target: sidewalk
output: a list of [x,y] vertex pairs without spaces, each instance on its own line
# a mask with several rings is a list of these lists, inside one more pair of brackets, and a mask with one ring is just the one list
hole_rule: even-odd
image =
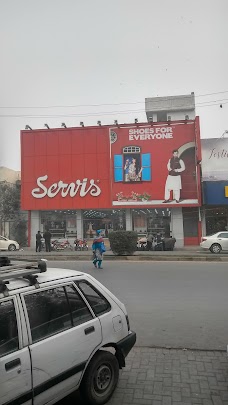
[[[115,256],[111,250],[107,250],[104,256],[106,260],[114,260],[121,261],[119,260],[138,261],[199,261],[228,262],[228,253],[212,254],[211,252],[202,250],[198,245],[193,247],[188,247],[181,249],[176,249],[173,251],[166,251],[162,252],[156,251],[137,251],[131,256]],[[92,250],[86,251],[56,251],[48,252],[42,251],[38,253],[30,248],[25,248],[23,250],[12,252],[0,252],[0,256],[7,256],[13,259],[18,260],[24,259],[25,260],[36,260],[42,258],[50,260],[61,261],[70,260],[74,261],[81,260],[86,261],[91,260],[92,254]]]
[[[181,350],[171,349],[144,348],[134,347],[126,359],[126,367],[120,371],[120,377],[118,385],[111,399],[106,405],[228,405],[228,361],[226,352]],[[82,405],[87,405],[78,392],[72,394],[61,401],[61,405],[75,404]]]
[[193,404],[212,405],[228,405],[228,360],[225,352],[201,351],[166,349],[140,348],[136,347],[130,353],[127,359],[127,365],[120,375],[120,381],[112,399],[107,404],[112,405],[189,405]]

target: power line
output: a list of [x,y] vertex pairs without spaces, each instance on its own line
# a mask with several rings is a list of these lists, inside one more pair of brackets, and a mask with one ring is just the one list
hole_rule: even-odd
[[[145,109],[136,109],[138,110],[133,110],[113,111],[93,112],[89,113],[85,113],[65,114],[42,114],[44,115],[38,114],[30,114],[32,115],[26,114],[0,114],[0,118],[52,118],[56,118],[77,117],[85,117],[100,116],[98,117],[113,115],[127,114],[134,113],[140,113],[145,112]],[[212,104],[204,104],[196,105],[196,107],[201,108],[209,107],[214,106],[221,104],[221,101],[216,101],[218,102],[212,102]],[[178,106],[176,107],[187,107],[183,104]],[[222,103],[224,105],[228,103],[228,101],[226,101]]]
[[226,98],[227,99],[212,100],[201,102],[199,102],[195,105],[198,106],[202,104],[215,103],[221,102],[220,103],[224,101],[227,101],[228,99]]
[[[68,105],[58,105],[38,106],[0,106],[0,109],[37,109],[58,108],[69,108],[90,107],[107,106],[124,105],[145,104],[145,101],[135,101],[137,102],[132,102],[112,103],[90,104],[86,104]],[[209,96],[213,95],[222,94],[228,93],[228,89],[227,91],[216,92],[214,93],[210,93],[199,95],[195,95],[196,98],[201,97]],[[160,102],[160,100],[153,100],[153,102]]]

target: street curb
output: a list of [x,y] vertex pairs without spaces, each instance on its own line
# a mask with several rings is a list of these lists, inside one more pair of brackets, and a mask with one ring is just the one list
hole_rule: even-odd
[[[123,256],[105,255],[105,260],[108,261],[166,261],[164,262],[171,261],[181,261],[204,262],[228,262],[228,257],[220,256],[195,256],[179,255],[181,256],[174,255],[164,256],[160,255],[136,256]],[[11,260],[15,260],[34,261],[42,259],[46,259],[50,261],[90,261],[91,259],[89,255],[51,255],[45,254],[37,255],[18,255],[12,254],[14,255],[7,255]]]

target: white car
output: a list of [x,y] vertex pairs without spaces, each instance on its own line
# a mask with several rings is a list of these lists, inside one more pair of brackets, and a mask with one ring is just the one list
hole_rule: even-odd
[[37,405],[54,404],[74,391],[79,388],[88,405],[103,405],[109,400],[116,387],[119,376],[119,369],[125,366],[125,358],[135,344],[136,334],[130,330],[128,316],[125,306],[104,286],[90,275],[77,271],[65,269],[46,269],[46,262],[40,262],[38,267],[30,263],[10,266],[5,257],[0,263],[0,296],[0,384],[1,390],[0,405],[12,404]]
[[13,240],[7,239],[6,237],[0,236],[0,250],[7,250],[12,251],[19,250],[19,246],[18,242],[17,242]]
[[208,250],[209,250],[213,253],[219,253],[223,250],[224,251],[228,251],[228,231],[221,231],[223,232],[218,232],[215,234],[208,236],[202,237],[202,241],[200,244],[201,248]]

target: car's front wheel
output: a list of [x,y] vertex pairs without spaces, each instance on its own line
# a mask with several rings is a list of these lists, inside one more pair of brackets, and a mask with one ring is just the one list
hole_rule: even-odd
[[11,251],[15,251],[16,250],[16,246],[14,244],[10,244],[8,247],[8,250]]
[[210,251],[213,253],[217,254],[221,252],[222,248],[221,247],[219,244],[216,243],[214,244],[210,247]]
[[119,377],[119,365],[117,360],[115,356],[111,353],[104,351],[98,351],[95,355],[91,361],[85,373],[81,386],[81,390],[82,394],[85,399],[87,404],[94,405],[103,405],[109,400],[113,393],[116,387]]

